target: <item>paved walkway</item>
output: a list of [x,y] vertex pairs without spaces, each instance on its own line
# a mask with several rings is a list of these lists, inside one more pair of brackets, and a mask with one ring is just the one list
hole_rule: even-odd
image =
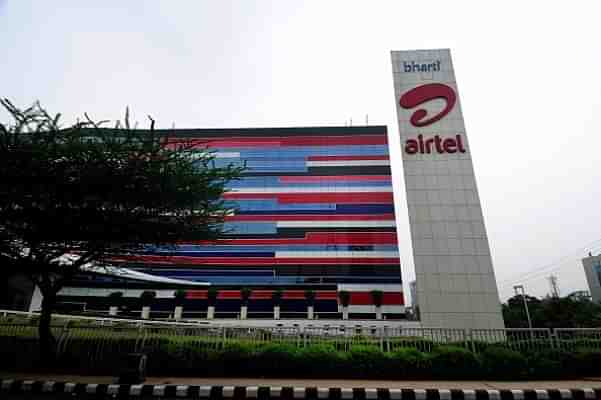
[[[576,380],[534,381],[420,381],[360,380],[324,379],[272,379],[250,378],[225,378],[163,377],[148,377],[145,384],[150,385],[187,385],[212,386],[283,387],[309,387],[344,388],[388,388],[417,389],[494,389],[498,390],[509,389],[525,390],[530,389],[560,389],[583,388],[601,388],[601,377]],[[111,384],[116,382],[115,377],[48,374],[29,374],[0,372],[0,379],[66,382],[94,384]]]

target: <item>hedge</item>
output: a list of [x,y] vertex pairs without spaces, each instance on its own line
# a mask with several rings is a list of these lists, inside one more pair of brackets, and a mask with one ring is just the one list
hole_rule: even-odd
[[[437,346],[430,352],[421,352],[415,349],[402,349],[392,352],[383,352],[376,346],[353,346],[346,351],[341,351],[330,345],[314,345],[300,348],[289,344],[251,344],[241,341],[232,341],[226,345],[212,346],[209,342],[201,343],[197,340],[185,340],[181,338],[156,338],[149,342],[144,351],[148,356],[148,374],[152,376],[213,376],[260,377],[398,379],[491,379],[498,380],[568,378],[601,375],[601,352],[580,350],[569,352],[552,350],[529,353],[521,353],[501,347],[489,346],[477,354],[458,346]],[[101,341],[82,338],[71,338],[65,347],[60,349],[52,372],[63,373],[115,375],[125,354],[130,353],[140,345],[138,338],[106,338]],[[34,372],[39,364],[37,339],[0,336],[0,369],[24,372]]]

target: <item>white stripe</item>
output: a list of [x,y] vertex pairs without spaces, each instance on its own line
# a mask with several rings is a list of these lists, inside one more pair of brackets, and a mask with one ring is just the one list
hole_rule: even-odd
[[524,396],[523,390],[511,390],[513,397],[514,400],[521,400],[525,397]]
[[1,387],[3,391],[7,391],[12,385],[14,381],[15,380],[2,380],[2,385]]
[[449,389],[439,389],[439,394],[440,400],[451,400],[451,393]]
[[318,399],[328,399],[329,395],[329,388],[317,388],[317,394]]
[[366,399],[371,400],[373,400],[378,398],[377,394],[377,390],[372,388],[366,388],[365,391],[366,395]]
[[246,388],[246,398],[252,398],[256,399],[258,396],[258,387],[256,386],[250,386]]
[[393,400],[401,400],[402,398],[402,393],[401,389],[389,389],[390,399]]
[[584,393],[585,400],[586,399],[595,399],[595,393],[593,389],[591,388],[585,388],[587,389],[583,389]]
[[548,399],[548,392],[545,390],[535,390],[537,397],[537,399]]
[[[348,311],[352,313],[375,313],[375,305],[349,305]],[[403,305],[382,305],[381,310],[384,313],[404,313],[405,309]]]
[[130,392],[129,394],[133,396],[138,396],[142,393],[141,392],[143,385],[132,385],[130,388]]
[[277,222],[277,227],[280,228],[305,227],[338,227],[342,228],[367,227],[396,227],[396,223],[393,219],[389,221],[281,221]]
[[28,392],[32,390],[32,386],[34,382],[33,380],[27,380],[22,382],[21,389],[24,392]]
[[157,396],[160,397],[164,396],[165,389],[165,385],[155,385],[153,388],[153,396]]
[[280,397],[281,393],[282,387],[277,387],[277,386],[275,387],[270,387],[270,397],[272,398],[276,397]]
[[76,384],[74,383],[66,383],[64,387],[64,392],[66,393],[70,393],[74,391]]
[[117,395],[119,391],[120,385],[116,384],[109,384],[107,390],[107,394],[110,395]]
[[564,389],[559,389],[560,394],[562,399],[570,399],[572,398],[572,394],[570,390]]
[[318,186],[314,187],[268,187],[234,188],[230,189],[229,193],[354,193],[377,192],[384,192],[388,193],[393,191],[392,186],[372,187],[350,187],[328,186]]
[[89,394],[95,394],[97,389],[98,384],[88,384],[86,387],[86,393]]
[[234,386],[224,386],[222,389],[222,397],[226,398],[230,398],[233,397],[234,391]]
[[53,381],[45,381],[42,387],[42,392],[52,392],[54,388],[55,382]]
[[344,399],[352,399],[353,397],[353,390],[349,388],[341,388],[341,398]]
[[305,388],[303,387],[294,387],[293,390],[293,398],[298,399],[303,399],[305,396]]
[[307,167],[319,167],[356,166],[386,166],[390,165],[390,160],[333,160],[331,161],[307,161],[306,164]]
[[487,390],[489,398],[489,400],[500,400],[500,392],[497,390]]
[[216,157],[214,158],[240,158],[240,152],[215,152],[217,153],[214,153],[212,154]]
[[426,398],[426,391],[423,389],[415,389],[414,391],[416,400],[425,400]]
[[475,395],[475,390],[463,390],[464,398],[466,400],[475,400],[476,396]]
[[179,385],[177,386],[176,387],[176,396],[179,397],[186,397],[188,392],[188,385]]
[[212,388],[211,386],[199,386],[199,397],[210,397],[210,393]]
[[306,258],[398,258],[400,253],[393,251],[275,251],[275,258],[295,258],[299,257]]

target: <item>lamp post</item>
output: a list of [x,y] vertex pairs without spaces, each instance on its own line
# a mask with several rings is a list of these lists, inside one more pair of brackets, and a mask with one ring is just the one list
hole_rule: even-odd
[[515,290],[516,296],[520,295],[519,290],[521,290],[521,294],[526,314],[528,325],[529,328],[532,329],[532,324],[526,299],[525,294],[524,286],[522,285],[517,285],[513,286],[514,290]]

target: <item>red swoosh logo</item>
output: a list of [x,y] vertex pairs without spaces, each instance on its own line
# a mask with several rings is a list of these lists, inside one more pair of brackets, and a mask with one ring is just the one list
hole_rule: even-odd
[[424,109],[418,109],[411,116],[410,121],[413,126],[420,127],[429,125],[441,119],[451,111],[456,102],[456,95],[453,89],[446,85],[438,83],[432,83],[416,87],[403,94],[400,99],[399,104],[403,109],[411,109],[429,101],[436,99],[444,99],[446,103],[445,108],[437,114],[429,118],[425,119],[427,116],[427,111]]

